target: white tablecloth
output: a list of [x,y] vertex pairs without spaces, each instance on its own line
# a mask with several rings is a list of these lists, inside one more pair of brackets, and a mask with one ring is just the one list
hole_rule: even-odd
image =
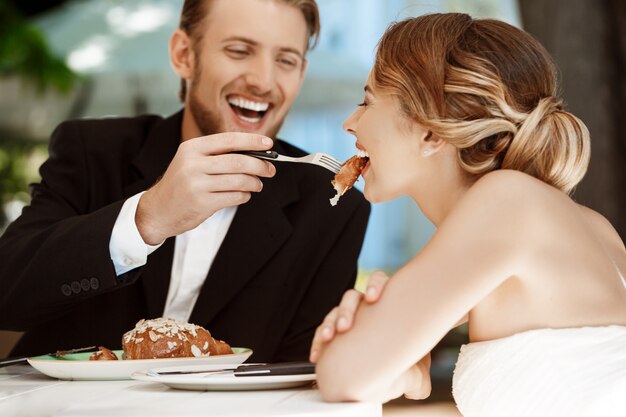
[[324,403],[317,390],[310,388],[276,390],[215,392],[173,390],[161,384],[133,381],[65,381],[49,378],[27,365],[16,365],[0,369],[0,416],[73,416],[90,417],[113,416],[225,416],[229,417],[278,416],[337,416],[382,417],[382,405],[377,403]]

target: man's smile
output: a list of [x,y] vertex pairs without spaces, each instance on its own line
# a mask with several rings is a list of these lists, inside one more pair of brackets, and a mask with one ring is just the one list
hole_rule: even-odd
[[229,95],[226,100],[239,120],[249,124],[257,124],[261,122],[269,109],[272,107],[271,103],[263,101],[258,101],[245,98],[239,95]]

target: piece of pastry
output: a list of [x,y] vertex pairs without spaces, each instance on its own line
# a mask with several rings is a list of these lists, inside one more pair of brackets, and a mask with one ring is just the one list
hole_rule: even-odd
[[370,158],[363,156],[355,155],[343,163],[341,168],[334,178],[331,183],[336,191],[336,195],[330,199],[331,206],[335,206],[342,195],[354,185]]
[[99,350],[93,353],[89,358],[89,360],[118,360],[118,359],[114,352],[113,352],[105,347],[101,346],[99,346]]
[[214,339],[209,331],[200,326],[171,319],[158,318],[150,320],[140,320],[133,329],[125,333],[122,338],[122,345],[125,359],[146,359],[188,357],[199,357],[213,355],[229,354],[233,353],[231,348],[227,343]]

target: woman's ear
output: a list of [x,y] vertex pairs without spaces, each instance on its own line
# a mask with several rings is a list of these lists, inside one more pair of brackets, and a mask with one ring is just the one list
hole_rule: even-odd
[[424,157],[428,157],[437,153],[444,147],[446,143],[444,140],[437,136],[431,131],[427,131],[425,135],[420,139],[421,150]]
[[180,78],[189,79],[193,76],[195,65],[195,57],[192,42],[188,34],[178,28],[171,36],[169,44],[169,52],[171,65]]

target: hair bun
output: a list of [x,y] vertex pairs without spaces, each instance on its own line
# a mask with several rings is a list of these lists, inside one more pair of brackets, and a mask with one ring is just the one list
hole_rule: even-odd
[[539,101],[535,107],[526,117],[519,126],[516,136],[518,135],[523,136],[530,132],[534,131],[545,117],[549,116],[555,112],[563,110],[562,100],[557,97],[546,97],[539,100]]
[[589,132],[583,122],[572,114],[563,110],[562,99],[555,97],[545,97],[540,100],[535,107],[521,123],[511,142],[502,164],[503,169],[515,169],[532,175],[566,192],[570,193],[586,172],[590,156]]

